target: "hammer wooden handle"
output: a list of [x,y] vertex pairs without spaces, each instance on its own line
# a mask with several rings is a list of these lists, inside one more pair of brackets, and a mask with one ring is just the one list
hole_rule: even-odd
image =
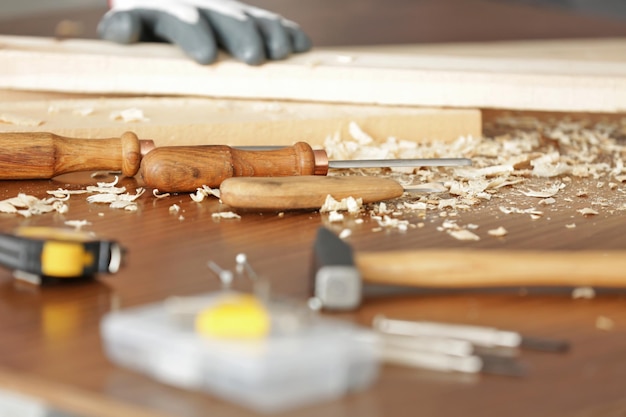
[[152,151],[144,157],[141,163],[140,173],[147,186],[170,192],[191,192],[204,185],[217,188],[226,178],[244,176],[278,177],[287,176],[314,175],[316,166],[315,153],[307,143],[300,142],[292,146],[276,150],[248,151],[236,149],[228,146],[218,145],[188,146],[177,146],[158,148]]
[[394,180],[376,177],[362,176],[296,176],[290,177],[265,178],[261,177],[240,177],[227,179],[220,185],[221,199],[225,204],[235,208],[267,210],[319,209],[324,203],[328,194],[337,200],[349,197],[360,198],[366,203],[381,201],[402,196],[404,190],[402,186]]
[[622,251],[557,251],[451,250],[418,250],[412,251],[366,253],[355,254],[355,261],[364,281],[380,284],[390,284],[425,287],[494,287],[517,286],[581,286],[626,287],[626,253]]
[[48,179],[61,174],[78,171],[121,170],[124,175],[129,176],[135,175],[139,169],[141,157],[141,145],[136,135],[130,132],[124,133],[121,138],[101,139],[78,139],[59,136],[51,133],[39,132],[17,133],[0,133],[0,179]]

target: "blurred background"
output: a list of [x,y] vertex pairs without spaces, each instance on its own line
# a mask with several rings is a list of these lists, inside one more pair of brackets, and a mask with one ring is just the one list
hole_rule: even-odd
[[[366,45],[410,43],[468,42],[502,40],[619,37],[626,36],[626,0],[318,0],[310,1],[280,0],[249,0],[248,3],[274,11],[300,23],[312,38],[316,46]],[[0,9],[0,34],[71,37],[96,37],[96,25],[106,8],[106,0],[58,0],[52,1],[30,0],[3,0]]]

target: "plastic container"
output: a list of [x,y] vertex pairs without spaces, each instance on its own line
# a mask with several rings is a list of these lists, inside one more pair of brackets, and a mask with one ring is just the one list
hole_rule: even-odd
[[[334,319],[318,318],[296,333],[249,341],[218,340],[201,336],[172,319],[162,302],[110,313],[102,319],[101,328],[105,351],[110,360],[119,365],[147,374],[162,382],[183,388],[208,392],[259,412],[268,413],[281,411],[337,398],[350,391],[365,388],[373,382],[378,373],[377,345],[375,335],[367,329]],[[207,301],[213,296],[207,294]]]

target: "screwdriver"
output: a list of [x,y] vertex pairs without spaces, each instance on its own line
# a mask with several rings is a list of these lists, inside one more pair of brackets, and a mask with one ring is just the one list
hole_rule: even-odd
[[154,147],[153,140],[139,140],[135,134],[131,132],[123,133],[120,138],[100,139],[89,139],[69,138],[45,132],[9,132],[0,134],[0,179],[49,179],[62,174],[80,171],[97,171],[101,170],[120,171],[126,176],[134,176],[139,170],[142,155]]
[[438,166],[451,166],[470,165],[472,160],[464,158],[391,159],[329,161],[327,154],[324,150],[313,150],[311,146],[304,142],[299,142],[292,146],[270,150],[243,150],[221,145],[176,146],[157,148],[144,155],[139,172],[146,185],[164,192],[192,192],[204,185],[217,188],[225,179],[233,177],[261,177],[324,176],[331,169],[360,168]]

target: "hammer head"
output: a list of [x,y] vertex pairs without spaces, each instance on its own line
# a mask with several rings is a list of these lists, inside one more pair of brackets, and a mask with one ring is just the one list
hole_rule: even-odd
[[330,310],[349,310],[354,309],[360,305],[362,297],[362,278],[355,264],[351,247],[332,232],[324,227],[319,228],[314,246],[314,256],[312,276],[313,292],[314,297],[320,301],[322,308]]

